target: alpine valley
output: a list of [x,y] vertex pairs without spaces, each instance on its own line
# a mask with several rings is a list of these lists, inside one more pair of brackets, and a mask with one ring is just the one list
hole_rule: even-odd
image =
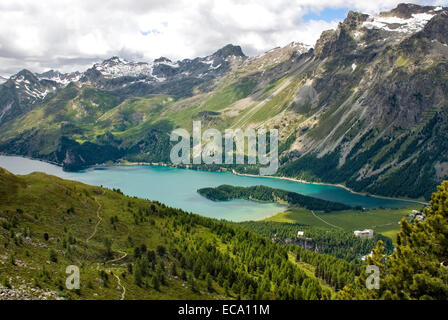
[[[402,4],[393,10],[372,15],[351,11],[337,29],[324,32],[313,46],[297,42],[249,58],[240,47],[230,44],[205,57],[172,61],[164,57],[145,62],[133,62],[114,56],[81,72],[63,73],[53,70],[42,73],[23,70],[6,79],[0,77],[0,161],[14,169],[0,168],[0,299],[201,299],[302,300],[353,299],[448,299],[448,170],[448,8]],[[194,121],[201,121],[203,129],[278,129],[280,162],[276,180],[250,176],[259,173],[258,165],[187,165],[210,172],[185,170],[170,167],[171,133],[176,128],[192,129]],[[237,220],[188,212],[187,203],[213,206],[224,203],[268,205],[284,211],[260,221]],[[376,266],[381,274],[381,288],[369,291],[366,267]],[[81,275],[80,287],[69,289],[66,266],[77,268]],[[40,172],[9,172],[21,165],[59,173],[58,177]],[[166,197],[145,200],[149,183]],[[297,180],[315,182],[316,193],[299,186]],[[341,188],[382,196],[374,198],[350,192]],[[164,201],[180,193],[183,202]],[[372,199],[369,206],[351,199]],[[107,164],[123,164],[119,166],[90,167]],[[324,194],[333,192],[335,197],[325,199]],[[116,180],[128,182],[117,187]],[[145,189],[145,193],[128,192]],[[133,167],[123,165],[146,164]]]

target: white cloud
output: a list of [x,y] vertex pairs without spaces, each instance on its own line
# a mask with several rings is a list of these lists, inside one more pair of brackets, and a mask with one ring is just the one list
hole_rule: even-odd
[[[163,56],[173,59],[190,58],[206,55],[229,43],[241,45],[246,54],[253,55],[293,41],[301,41],[312,45],[323,30],[335,28],[339,21],[304,21],[301,17],[310,12],[318,12],[326,8],[345,8],[367,12],[377,12],[395,7],[401,0],[358,1],[352,0],[248,0],[153,0],[149,1],[135,0],[96,0],[2,0],[0,4],[0,74],[5,75],[14,73],[25,67],[39,73],[52,68],[68,71],[86,68],[94,62],[115,55],[119,55],[129,59],[148,60]],[[446,4],[446,1],[423,1],[435,5]]]

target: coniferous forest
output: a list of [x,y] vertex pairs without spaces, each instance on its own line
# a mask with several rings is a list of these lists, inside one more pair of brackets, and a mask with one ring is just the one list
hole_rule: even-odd
[[[275,189],[265,186],[242,187],[226,185],[222,185],[215,188],[203,188],[198,190],[198,193],[209,199],[216,201],[221,201],[237,199],[245,199],[262,201],[283,202],[293,205],[297,205],[312,210],[316,210],[328,212],[333,211],[339,211],[351,209],[353,208],[349,206],[341,203],[332,202],[320,199],[302,195],[297,193],[278,189]],[[357,208],[358,210],[363,208]]]

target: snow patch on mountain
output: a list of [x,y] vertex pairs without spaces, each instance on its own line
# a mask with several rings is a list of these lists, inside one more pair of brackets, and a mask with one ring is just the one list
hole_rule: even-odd
[[[49,88],[49,92],[55,91],[68,85],[74,82],[89,83],[100,88],[108,88],[119,87],[123,88],[136,83],[145,83],[151,85],[156,85],[160,83],[172,81],[179,81],[185,78],[212,78],[223,74],[242,63],[246,57],[239,46],[234,46],[229,44],[209,56],[192,59],[186,59],[173,62],[170,59],[163,57],[150,61],[144,62],[135,62],[126,60],[117,56],[111,58],[94,64],[92,67],[84,72],[62,73],[58,71],[52,70],[42,73],[20,72],[13,76],[16,88],[24,94],[34,98],[40,98],[45,97],[48,93],[43,88]],[[23,85],[24,80],[23,75],[31,80],[31,82],[25,82],[29,87]],[[103,81],[100,79],[109,80],[113,80],[121,78],[120,81]],[[3,78],[0,78],[0,85],[7,80]]]
[[36,77],[41,80],[44,80],[53,81],[65,87],[66,86],[70,83],[72,82],[76,82],[80,81],[81,75],[82,74],[78,72],[68,73],[62,73],[58,71],[51,70],[41,74],[36,74]]
[[386,17],[377,15],[371,16],[362,25],[368,29],[379,29],[391,32],[410,33],[417,32],[423,29],[424,27],[436,14],[435,12],[431,13],[422,13],[412,14],[412,18],[406,19],[401,18],[392,16],[390,17]]
[[1,112],[0,115],[0,123],[1,121],[5,115],[11,108],[13,104],[13,101],[9,101],[11,102],[8,102]]
[[26,72],[22,72],[15,75],[10,78],[14,83],[15,87],[20,93],[22,97],[26,97],[30,99],[31,103],[35,103],[36,100],[41,100],[45,98],[49,93],[54,92],[57,88],[53,86],[48,86],[42,85],[36,75],[32,74],[28,77]]
[[130,62],[118,57],[113,57],[110,59],[106,60],[101,63],[95,64],[93,68],[101,73],[104,77],[109,78],[125,77],[126,76],[133,77],[137,77],[142,75],[147,76],[152,76],[153,69],[154,65],[153,63],[140,63]]
[[310,45],[300,42],[292,42],[288,45],[291,47],[295,49],[300,53],[304,53],[310,50],[314,46]]
[[169,60],[166,60],[164,61],[156,63],[155,61],[155,64],[160,64],[168,66],[172,68],[179,68],[179,63],[177,62],[173,62]]
[[218,63],[220,64],[215,65],[215,59],[214,59],[211,57],[207,58],[204,62],[203,60],[202,63],[210,65],[209,66],[209,70],[215,70],[219,68],[222,64]]

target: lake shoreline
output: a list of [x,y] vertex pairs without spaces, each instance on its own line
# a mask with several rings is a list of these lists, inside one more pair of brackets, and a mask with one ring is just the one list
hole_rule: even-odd
[[[242,176],[258,178],[267,178],[283,180],[295,182],[312,185],[318,185],[331,186],[341,188],[355,195],[386,200],[399,201],[422,205],[427,206],[429,203],[414,199],[398,198],[370,194],[361,192],[357,192],[342,184],[337,184],[314,182],[289,177],[275,176],[266,176],[251,174],[240,173],[232,169],[232,171],[222,170],[221,171],[215,170],[203,170],[190,167],[178,167],[170,164],[158,162],[134,162],[124,161],[122,162],[117,162],[110,164],[106,164],[106,163],[89,166],[87,169],[104,168],[122,166],[124,167],[129,166],[156,166],[192,170],[210,172],[227,172],[238,176]],[[39,161],[58,166],[62,168],[61,164],[48,160],[35,158],[33,157],[0,153],[0,156],[19,157]]]
[[295,182],[304,183],[304,184],[321,185],[337,187],[344,189],[353,194],[359,195],[367,197],[382,199],[387,200],[393,200],[407,202],[424,205],[429,205],[429,203],[418,200],[403,198],[397,198],[378,195],[374,195],[366,193],[361,192],[357,192],[342,184],[336,184],[316,182],[305,181],[305,180],[279,176],[265,176],[249,174],[239,173],[233,170],[233,174],[242,176],[262,178],[268,178],[284,180]]
[[[284,180],[306,184],[317,185],[331,186],[341,188],[353,194],[368,197],[380,199],[407,202],[426,206],[430,204],[419,200],[404,198],[397,198],[371,194],[360,192],[355,191],[346,186],[342,184],[335,184],[319,182],[313,182],[294,178],[278,176],[266,176],[251,174],[240,173],[234,170],[230,171],[223,171],[211,170],[211,172],[229,172],[235,175],[242,176],[260,178],[268,178],[275,179]],[[124,163],[117,163],[118,165],[127,166],[143,166],[147,165],[154,166],[160,166],[167,167],[184,169],[189,170],[206,171],[208,170],[203,170],[186,167],[178,167],[174,166],[164,163],[157,163],[135,162],[128,162]]]

